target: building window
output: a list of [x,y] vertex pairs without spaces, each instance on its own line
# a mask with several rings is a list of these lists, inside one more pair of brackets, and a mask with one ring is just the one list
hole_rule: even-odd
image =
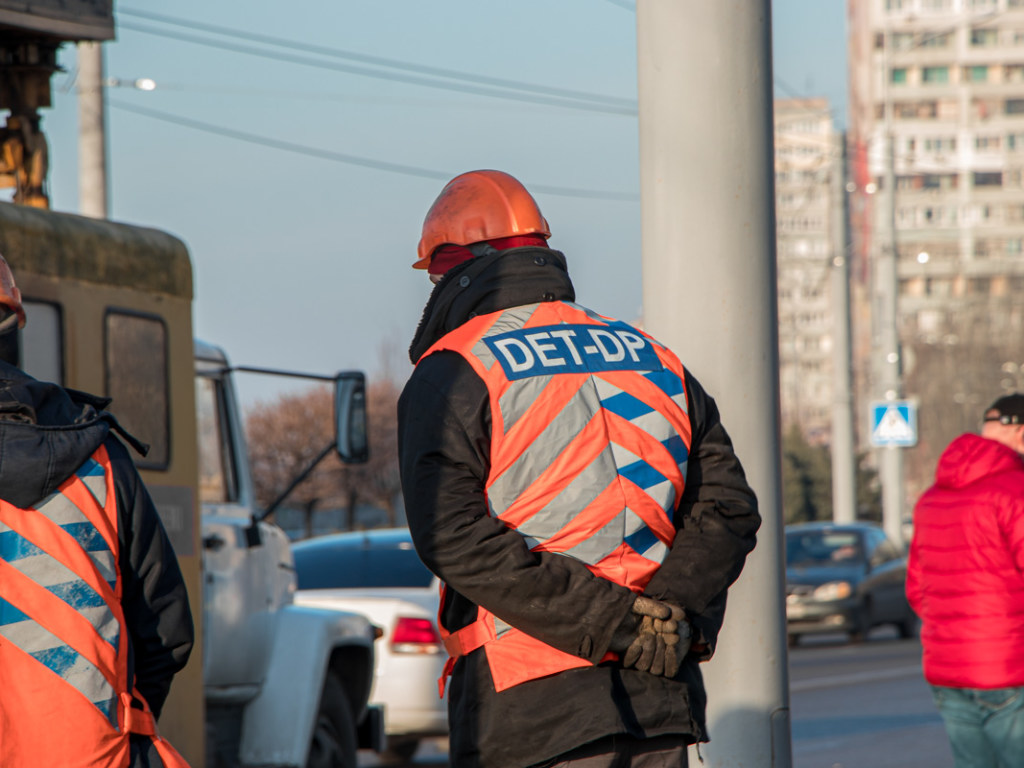
[[[893,32],[890,37],[892,49],[896,51],[906,51],[915,48],[915,35],[912,33],[898,32]],[[883,43],[884,45],[884,36]]]
[[1004,81],[1017,83],[1024,82],[1024,65],[1018,64],[1006,65],[1004,68]]
[[1014,99],[1005,99],[1005,114],[1024,114],[1024,99],[1018,98]]
[[1002,187],[1002,172],[998,171],[994,172],[973,172],[973,186],[978,187]]
[[935,67],[924,67],[922,71],[922,79],[924,83],[947,83],[949,80],[949,68],[946,66],[937,66]]
[[893,84],[905,84],[907,81],[907,68],[892,68],[890,80]]
[[971,82],[984,82],[988,80],[988,66],[971,66],[966,68],[966,79]]
[[1001,143],[1001,136],[979,136],[981,135],[975,137],[975,149],[983,151],[994,151],[1000,149]]
[[951,40],[951,33],[947,32],[941,33],[926,33],[921,36],[917,44],[920,48],[947,48]]
[[924,139],[924,147],[926,152],[942,153],[955,151],[956,147],[956,137],[929,137]]
[[898,12],[904,10],[905,0],[885,0],[886,10],[891,13],[894,12]]
[[951,0],[922,0],[922,4],[925,11],[940,11],[949,10],[951,6]]
[[970,39],[971,46],[976,47],[995,47],[998,43],[998,30],[987,28],[976,28],[971,30]]

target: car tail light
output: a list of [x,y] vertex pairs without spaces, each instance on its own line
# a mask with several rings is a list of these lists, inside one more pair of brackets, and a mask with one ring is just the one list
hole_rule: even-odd
[[442,648],[442,642],[433,622],[429,619],[416,617],[399,617],[394,627],[390,641],[391,649],[393,653],[409,653],[416,654],[439,653]]

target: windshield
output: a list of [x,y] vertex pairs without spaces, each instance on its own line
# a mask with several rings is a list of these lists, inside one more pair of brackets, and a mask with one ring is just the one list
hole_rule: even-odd
[[786,566],[831,566],[856,564],[864,560],[861,538],[857,532],[820,530],[786,533]]

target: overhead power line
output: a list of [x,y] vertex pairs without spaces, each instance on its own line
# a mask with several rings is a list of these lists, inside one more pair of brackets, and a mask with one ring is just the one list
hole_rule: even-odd
[[[412,80],[399,74],[354,67],[327,67],[366,76],[409,82],[420,85],[466,91],[471,93],[524,100],[523,94],[554,97],[554,101],[546,99],[540,103],[619,114],[636,115],[637,100],[482,75],[426,65],[417,64],[330,47],[313,45],[274,36],[244,32],[225,27],[121,7],[119,16],[132,16],[146,20],[248,41],[336,59],[342,59],[412,73]],[[131,22],[119,21],[120,26],[132,30],[240,52],[280,59],[282,55],[263,49],[244,48],[225,42],[190,36],[161,29],[142,26]],[[303,57],[301,61],[285,60],[316,66],[326,66],[326,62]],[[483,90],[466,86],[458,87],[457,82],[486,86]],[[442,81],[424,79],[424,75],[456,81],[449,83]]]
[[[114,108],[158,120],[224,137],[325,160],[418,177],[445,181],[450,180],[455,174],[326,150],[225,127],[131,104],[115,99],[108,99],[108,103]],[[528,188],[538,193],[569,197],[634,202],[639,200],[639,194],[634,194],[546,185],[530,184]]]

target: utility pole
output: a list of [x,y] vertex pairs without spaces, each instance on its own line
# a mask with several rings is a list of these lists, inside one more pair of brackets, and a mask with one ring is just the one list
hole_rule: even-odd
[[856,461],[853,420],[850,296],[850,284],[847,190],[848,166],[846,133],[837,133],[833,135],[835,161],[830,186],[832,209],[832,255],[831,286],[834,330],[833,347],[834,385],[832,416],[832,439],[831,443],[833,518],[836,523],[848,523],[856,521]]
[[79,147],[79,208],[82,215],[104,219],[108,216],[107,152],[106,141],[103,49],[101,42],[90,41],[77,43],[78,67]]
[[[756,547],[737,583],[730,590],[725,622],[714,659],[702,668],[708,691],[708,726],[714,741],[701,747],[704,768],[733,767],[788,768],[791,764],[783,562],[783,521],[781,500],[777,306],[775,244],[772,68],[769,0],[637,0],[640,175],[642,208],[644,325],[672,348],[714,397],[758,500],[763,520]],[[690,765],[700,764],[691,750]]]

